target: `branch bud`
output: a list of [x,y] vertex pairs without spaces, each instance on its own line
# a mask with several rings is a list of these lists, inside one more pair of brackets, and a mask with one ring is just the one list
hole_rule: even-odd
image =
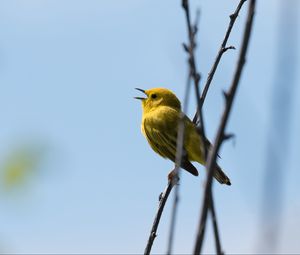
[[223,141],[224,141],[235,138],[235,134],[231,133],[227,133],[229,134],[223,134]]
[[227,92],[224,90],[223,91],[223,95],[226,101],[227,101],[229,96]]
[[187,51],[185,52],[189,53],[189,47],[184,43],[182,43],[182,45],[184,49],[184,51]]

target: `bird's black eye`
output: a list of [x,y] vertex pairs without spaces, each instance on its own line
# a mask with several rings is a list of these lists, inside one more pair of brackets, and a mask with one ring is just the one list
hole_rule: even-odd
[[151,97],[153,99],[157,98],[157,95],[156,94],[152,94]]

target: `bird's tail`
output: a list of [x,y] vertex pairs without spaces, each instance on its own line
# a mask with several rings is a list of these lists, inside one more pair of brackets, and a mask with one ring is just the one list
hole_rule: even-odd
[[215,168],[214,176],[217,181],[222,184],[231,185],[230,179],[227,176],[217,164],[216,170]]

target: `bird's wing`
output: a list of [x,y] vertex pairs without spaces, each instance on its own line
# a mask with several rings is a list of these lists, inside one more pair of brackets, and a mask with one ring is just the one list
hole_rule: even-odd
[[176,149],[176,140],[174,144],[173,137],[169,135],[156,128],[151,126],[152,125],[147,125],[149,120],[145,120],[144,123],[144,129],[146,137],[149,143],[153,150],[163,157],[165,158],[169,158],[170,160],[175,161]]
[[[159,123],[159,126],[152,123],[147,123],[148,121],[151,122],[151,120],[145,119],[144,124],[144,129],[146,137],[153,150],[163,157],[168,158],[174,162],[176,158],[177,138],[177,123],[169,122],[167,120],[163,123]],[[198,171],[191,163],[188,159],[187,152],[183,146],[181,163],[181,167],[189,172],[194,175],[198,176]],[[162,128],[161,125],[165,125]]]

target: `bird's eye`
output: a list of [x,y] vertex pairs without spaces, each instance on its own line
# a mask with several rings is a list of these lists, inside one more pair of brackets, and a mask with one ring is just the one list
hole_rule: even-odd
[[152,94],[151,97],[153,99],[157,98],[157,95],[156,94]]

